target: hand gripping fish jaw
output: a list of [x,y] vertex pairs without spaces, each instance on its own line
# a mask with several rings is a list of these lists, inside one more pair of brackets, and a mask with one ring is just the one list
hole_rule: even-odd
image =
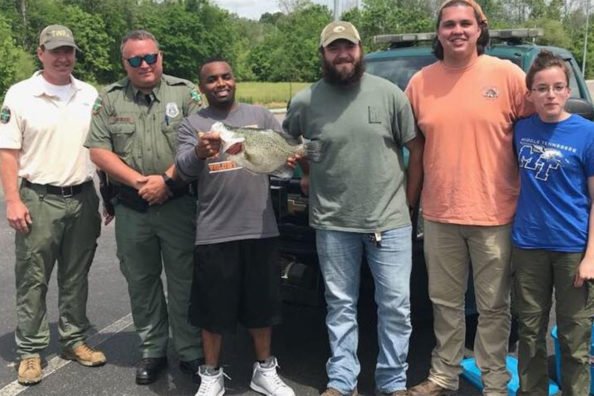
[[233,136],[233,133],[228,131],[219,131],[222,144],[221,148],[221,152],[234,155],[237,154],[243,150],[243,144],[245,141],[244,137]]
[[231,145],[227,148],[225,150],[224,146],[221,150],[226,154],[231,155],[236,155],[240,153],[244,150],[243,143],[243,141],[239,142],[237,142]]

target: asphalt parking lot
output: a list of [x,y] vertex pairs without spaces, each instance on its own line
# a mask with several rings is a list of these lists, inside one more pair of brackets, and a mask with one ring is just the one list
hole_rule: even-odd
[[[98,368],[86,368],[59,358],[60,347],[57,341],[57,289],[55,271],[47,295],[48,317],[51,333],[51,342],[43,356],[46,363],[45,376],[41,384],[28,388],[16,384],[16,349],[14,339],[14,328],[16,323],[14,289],[14,231],[7,226],[3,193],[0,186],[0,292],[0,396],[35,395],[194,395],[197,387],[190,378],[179,371],[175,354],[170,349],[168,370],[153,385],[139,386],[134,383],[134,365],[140,357],[136,346],[138,341],[133,328],[126,285],[117,263],[113,224],[103,228],[90,276],[88,315],[95,327],[88,341],[103,350],[108,358],[108,364]],[[325,311],[323,306],[316,307],[290,304],[284,304],[284,323],[275,329],[273,348],[281,366],[280,373],[294,389],[298,396],[318,395],[325,386],[325,362],[329,353],[324,321]],[[249,338],[245,330],[240,328],[235,334],[227,336],[224,342],[223,363],[225,371],[231,379],[226,381],[227,395],[257,395],[248,388],[251,373],[252,355]],[[359,391],[363,396],[374,395],[373,370],[377,349],[375,308],[372,298],[372,289],[363,285],[359,311],[360,334],[359,355],[363,369],[359,378]],[[424,380],[428,370],[430,354],[434,341],[430,322],[414,323],[409,354],[409,386]],[[459,396],[481,395],[479,391],[461,379]]]
[[[137,386],[134,381],[134,366],[139,357],[136,336],[133,329],[125,281],[120,273],[115,253],[114,229],[113,224],[103,228],[95,260],[90,275],[88,315],[95,327],[89,341],[103,350],[108,358],[108,364],[98,368],[86,368],[59,358],[60,348],[57,339],[57,289],[55,271],[47,295],[48,316],[52,340],[43,357],[47,364],[44,370],[46,376],[40,384],[29,388],[16,384],[16,352],[14,338],[15,317],[14,296],[14,231],[8,227],[5,218],[5,206],[2,198],[0,205],[0,319],[0,396],[23,395],[193,395],[197,390],[190,378],[179,371],[174,352],[170,351],[168,372],[160,377],[158,381],[148,386]],[[284,323],[275,329],[274,350],[281,366],[280,373],[300,396],[318,395],[325,385],[325,362],[328,356],[327,337],[324,324],[325,308],[284,304]],[[232,378],[226,382],[229,395],[257,395],[248,388],[251,373],[252,355],[249,337],[244,329],[239,328],[236,333],[225,338],[223,358],[225,371]],[[358,386],[362,395],[374,395],[373,370],[377,348],[375,328],[375,309],[370,290],[363,289],[360,307],[360,336],[359,355],[363,366]],[[422,380],[427,373],[431,348],[434,343],[430,323],[416,323],[411,343],[409,358],[409,383],[414,384]],[[481,394],[463,381],[459,395],[471,396]]]

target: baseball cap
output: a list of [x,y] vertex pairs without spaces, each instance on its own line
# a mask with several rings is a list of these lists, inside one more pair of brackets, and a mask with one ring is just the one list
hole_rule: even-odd
[[43,29],[40,35],[40,40],[39,45],[47,49],[52,50],[62,46],[67,46],[77,48],[75,49],[80,50],[76,44],[71,30],[63,25],[49,25]]
[[325,47],[335,41],[339,39],[345,39],[357,45],[360,41],[360,36],[355,26],[348,22],[344,21],[334,21],[329,24],[322,30],[320,38],[320,46]]
[[447,0],[442,3],[439,12],[449,5],[454,2],[460,2],[464,3],[473,8],[480,18],[479,22],[482,23],[487,23],[487,18],[483,11],[481,7],[476,1],[472,0]]

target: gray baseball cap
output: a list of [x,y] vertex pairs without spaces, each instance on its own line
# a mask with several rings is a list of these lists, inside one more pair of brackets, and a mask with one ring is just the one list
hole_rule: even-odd
[[47,49],[52,50],[64,46],[73,47],[80,51],[74,40],[74,38],[71,30],[65,26],[61,25],[49,25],[43,29],[40,35],[40,40],[39,45]]

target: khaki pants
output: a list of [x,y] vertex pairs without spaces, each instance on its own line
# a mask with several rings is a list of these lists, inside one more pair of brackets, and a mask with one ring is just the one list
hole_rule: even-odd
[[561,353],[562,381],[561,387],[564,396],[582,396],[590,394],[590,370],[589,357],[592,323],[591,317],[593,313],[591,286],[587,284],[580,288],[572,287],[576,270],[583,256],[583,253],[562,253],[543,250],[529,250],[514,248],[512,257],[514,272],[513,308],[519,319],[519,366],[520,388],[517,395],[528,395],[539,396],[548,394],[548,377],[546,339],[553,289],[555,293],[556,315]]
[[511,272],[510,265],[511,243],[511,226],[469,226],[425,221],[425,241],[424,246],[429,282],[429,294],[433,304],[434,326],[436,345],[433,351],[429,379],[433,382],[448,389],[457,389],[461,370],[460,364],[464,354],[465,322],[464,298],[471,264],[479,319],[474,348],[477,365],[481,369],[485,395],[507,395],[507,384],[510,378],[505,365],[511,320],[510,305]]
[[26,234],[16,233],[16,263],[15,268],[17,315],[17,326],[15,334],[18,355],[22,358],[39,355],[39,352],[48,346],[50,334],[46,310],[46,295],[51,274],[56,262],[58,263],[57,279],[59,292],[59,318],[58,329],[61,345],[65,348],[74,348],[85,340],[85,334],[90,326],[86,314],[86,308],[88,293],[88,274],[96,248],[96,241],[100,233],[101,221],[98,210],[99,200],[92,183],[86,183],[81,193],[71,197],[64,197],[47,193],[36,188],[22,187],[20,191],[21,199],[29,210],[33,221],[30,232]]

